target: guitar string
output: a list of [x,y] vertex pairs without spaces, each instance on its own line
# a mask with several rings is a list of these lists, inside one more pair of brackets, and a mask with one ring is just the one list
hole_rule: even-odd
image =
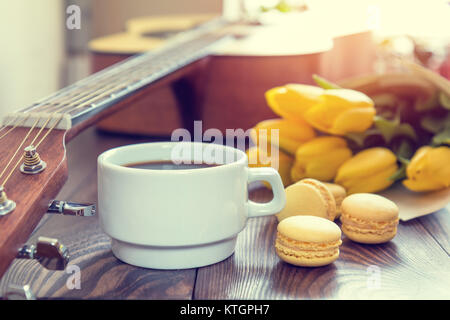
[[[135,61],[134,63],[124,67],[123,63],[119,63],[122,68],[118,70],[110,70],[104,73],[101,70],[97,77],[90,79],[85,79],[89,81],[82,81],[79,87],[72,92],[69,91],[68,94],[61,96],[55,101],[51,101],[51,103],[43,106],[39,111],[48,111],[55,107],[57,108],[59,107],[55,102],[59,103],[62,97],[62,102],[67,101],[67,98],[72,98],[77,97],[78,100],[84,97],[93,93],[99,92],[103,89],[105,84],[109,83],[117,78],[123,78],[125,71],[132,71],[134,68],[134,72],[143,65],[139,65],[139,61]],[[94,86],[90,85],[91,81],[95,81]],[[89,90],[82,90],[89,86]],[[71,104],[75,103],[71,100]]]
[[[60,118],[56,120],[54,124],[49,129],[36,146],[36,148],[40,145],[54,128],[58,125],[62,118],[62,115]],[[21,157],[12,168],[9,173],[5,179],[2,184],[2,186],[5,186],[9,179],[15,171],[18,166],[22,161]],[[1,174],[0,176],[1,178]],[[20,147],[19,148],[20,150]]]
[[[135,71],[134,77],[127,80],[129,81],[124,81],[122,72],[109,78],[105,78],[103,82],[97,84],[94,88],[98,88],[93,91],[88,92],[66,105],[59,106],[51,106],[48,111],[52,110],[52,107],[57,107],[53,111],[61,112],[68,110],[69,112],[83,107],[87,107],[89,102],[104,98],[106,95],[110,94],[119,89],[142,79],[142,77],[139,73],[137,76]],[[142,70],[141,69],[141,73],[149,73]],[[119,82],[116,81],[119,80]]]
[[[150,68],[159,66],[163,63],[167,64],[168,58],[163,58],[162,61],[146,60],[147,57],[141,57],[138,61],[134,61],[134,63],[127,66],[121,65],[122,69],[110,73],[103,74],[99,81],[97,80],[96,85],[85,93],[80,95],[83,91],[84,87],[78,88],[79,92],[75,92],[71,98],[78,96],[75,101],[71,100],[69,104],[58,105],[53,103],[44,106],[40,110],[61,112],[61,111],[70,109],[69,112],[80,108],[87,107],[87,103],[92,101],[96,98],[100,99],[105,97],[108,94],[114,93],[115,90],[120,89],[120,87],[125,87],[135,82],[141,81],[150,75],[152,70],[147,68]],[[124,82],[124,73],[128,80]],[[90,85],[88,81],[85,86]],[[71,96],[69,94],[66,98]],[[73,110],[69,108],[74,107]]]
[[51,106],[56,102],[62,99],[66,101],[68,97],[72,98],[80,94],[84,93],[86,88],[94,81],[96,83],[103,78],[108,77],[112,73],[116,72],[118,67],[122,67],[127,61],[127,59],[124,60],[102,70],[96,73],[91,76],[78,81],[61,90],[56,93],[51,95],[32,105],[28,111],[32,111],[39,107],[41,110],[45,110],[46,107]]
[[53,115],[50,115],[43,125],[42,125],[40,129],[34,138],[29,145],[32,146],[33,146],[34,143],[42,132],[43,130],[47,125],[51,119]]
[[60,118],[55,121],[55,122],[44,135],[41,139],[36,145],[36,150],[39,146],[46,138],[50,133],[59,123],[62,119],[63,118],[63,114],[61,114]]
[[[111,81],[115,78],[120,78],[117,80],[123,80],[123,72],[118,72],[112,75],[106,75],[103,80],[110,83],[105,87],[109,89],[106,92],[104,87],[101,82],[98,87],[100,88],[84,95],[83,95],[74,101],[65,106],[57,108],[53,114],[67,110],[70,112],[80,108],[87,107],[87,104],[96,99],[100,99],[113,92],[118,88],[123,87],[135,81],[139,81],[149,75],[150,70],[141,69],[133,72],[135,77],[129,78],[129,80],[124,83],[116,83]],[[15,153],[6,166],[0,176],[0,179],[13,160],[40,119],[40,116],[30,129],[28,133],[17,149]],[[40,145],[61,120],[64,114],[61,114],[60,119],[56,121],[54,125],[50,128],[37,144],[36,148]],[[35,142],[52,117],[52,115],[50,115],[33,140],[31,144]],[[22,159],[20,159],[12,169],[2,184],[4,186],[14,171],[20,163]],[[138,63],[130,67],[129,69],[140,67]],[[86,100],[79,102],[79,105],[73,105],[83,98]],[[96,93],[103,89],[102,93],[98,95]],[[73,96],[79,95],[81,91],[75,93]]]
[[16,118],[12,119],[7,123],[0,128],[0,132],[2,131],[12,124],[18,117],[18,115]]
[[[29,117],[31,115],[27,115],[29,116],[23,118],[20,122],[15,123],[13,127],[12,127],[6,132],[1,136],[0,135],[0,139],[4,138],[6,136],[16,128],[20,125],[24,123]],[[18,115],[14,120],[15,120],[20,117]],[[11,121],[13,122],[15,121]]]

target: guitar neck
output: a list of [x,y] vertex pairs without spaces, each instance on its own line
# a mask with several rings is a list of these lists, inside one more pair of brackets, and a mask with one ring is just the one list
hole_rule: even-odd
[[209,55],[215,46],[230,38],[225,34],[210,31],[220,28],[224,23],[223,21],[215,22],[196,30],[184,32],[170,41],[160,49],[134,56],[94,74],[67,87],[17,112],[9,114],[4,118],[3,123],[9,125],[18,124],[22,127],[29,127],[41,119],[54,118],[58,123],[55,128],[68,130],[89,120],[107,109],[140,90],[193,63]]

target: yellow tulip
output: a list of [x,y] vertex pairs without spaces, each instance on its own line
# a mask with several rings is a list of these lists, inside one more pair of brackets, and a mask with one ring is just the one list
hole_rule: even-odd
[[407,179],[403,180],[403,184],[409,189],[413,191],[429,191],[442,189],[450,186],[450,148],[445,146],[434,148],[427,146],[418,149],[408,165],[406,171]]
[[343,135],[350,132],[364,132],[372,125],[376,111],[375,110],[373,101],[366,95],[358,91],[347,89],[330,89],[325,91],[321,96],[321,101],[308,109],[304,114],[305,120],[315,128],[328,133],[339,135]]
[[[255,126],[251,133],[251,138],[254,144],[259,146],[265,143],[274,145],[278,147],[289,154],[294,155],[298,147],[305,142],[315,138],[315,132],[311,126],[304,121],[293,121],[286,119],[269,119],[271,120],[266,120],[259,123]],[[272,129],[278,129],[278,142],[272,139]],[[265,148],[267,151],[269,148]]]
[[389,187],[395,181],[390,179],[389,179],[398,169],[396,156],[388,148],[376,147],[363,150],[342,164],[337,173],[335,180],[336,183],[341,185],[346,189],[348,194],[359,193],[368,193],[381,191]]
[[265,93],[266,100],[270,108],[278,115],[284,118],[292,120],[302,121],[304,113],[311,107],[319,102],[324,91],[322,88],[310,85],[294,84],[289,84],[284,86],[272,88]]
[[278,157],[276,165],[271,157],[272,153],[263,151],[256,146],[249,148],[246,152],[249,162],[248,167],[269,167],[271,166],[276,169],[279,173],[282,179],[283,183],[285,187],[292,183],[290,175],[291,168],[294,161],[294,158],[280,150],[278,150]]
[[351,158],[352,154],[351,150],[347,146],[346,142],[343,138],[337,137],[326,136],[316,138],[301,145],[297,150],[294,164],[291,170],[291,177],[294,183],[304,178],[312,178],[323,181],[330,181],[334,178],[338,169],[347,159]]

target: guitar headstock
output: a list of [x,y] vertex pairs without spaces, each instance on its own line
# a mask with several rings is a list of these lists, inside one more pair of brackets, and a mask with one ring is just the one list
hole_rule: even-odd
[[[12,261],[18,254],[19,250],[26,241],[48,208],[49,203],[56,195],[63,185],[67,177],[67,164],[65,154],[65,136],[66,130],[33,128],[8,126],[0,128],[0,184],[4,189],[5,195],[16,207],[10,212],[5,211],[0,217],[0,277],[4,274]],[[33,152],[33,148],[28,147],[32,144],[37,145],[36,152],[45,163],[43,167],[33,167],[36,156]],[[32,170],[28,172],[22,166],[25,154],[29,155],[27,163]]]

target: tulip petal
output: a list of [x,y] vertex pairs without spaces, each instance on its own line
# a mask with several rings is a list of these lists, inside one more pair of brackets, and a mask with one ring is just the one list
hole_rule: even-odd
[[395,182],[389,178],[395,173],[398,168],[396,163],[392,165],[383,169],[383,170],[371,175],[368,175],[365,177],[354,178],[346,180],[342,180],[336,179],[335,181],[346,188],[348,194],[359,193],[371,193],[380,191],[385,189],[392,185]]
[[336,134],[342,135],[351,132],[363,132],[372,126],[374,118],[376,112],[374,108],[358,108],[348,110],[342,113],[336,118],[330,131],[331,133]]
[[418,149],[407,167],[407,178],[402,182],[407,188],[413,191],[425,191],[438,190],[450,186],[450,167],[449,163],[450,155],[450,148],[445,146],[434,148],[427,146],[425,146]]
[[375,174],[396,164],[397,158],[390,149],[379,147],[366,149],[358,153],[350,159],[345,162],[339,169],[336,177],[336,181],[343,181],[352,179],[358,180]]
[[268,90],[265,94],[266,100],[270,108],[277,114],[284,118],[297,121],[303,120],[303,115],[307,109],[316,104],[320,101],[320,97],[324,90],[315,86],[296,84],[289,84],[285,86],[277,87]]
[[[285,119],[270,119],[261,122],[256,125],[250,134],[251,139],[253,143],[259,146],[263,144],[271,144],[277,146],[290,154],[294,155],[299,146],[305,142],[315,137],[315,132],[310,125],[303,121],[301,123]],[[274,140],[276,136],[272,130],[278,130],[278,141]]]

